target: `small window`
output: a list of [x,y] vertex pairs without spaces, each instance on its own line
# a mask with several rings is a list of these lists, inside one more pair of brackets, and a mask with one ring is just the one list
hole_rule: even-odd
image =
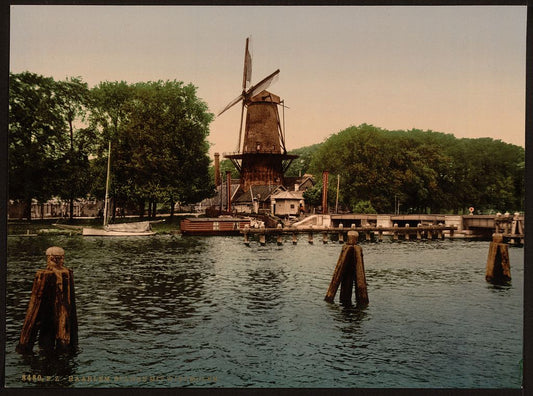
[[293,205],[292,203],[290,206],[291,209],[294,209],[295,207],[294,203]]

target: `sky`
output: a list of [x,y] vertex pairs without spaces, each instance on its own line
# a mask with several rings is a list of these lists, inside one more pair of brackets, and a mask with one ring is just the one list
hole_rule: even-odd
[[[198,97],[205,101],[212,113],[217,114],[241,92],[245,40],[250,35],[252,39],[252,83],[256,83],[277,69],[281,70],[278,81],[268,89],[283,99],[288,107],[285,111],[286,145],[289,150],[322,142],[330,136],[350,126],[364,123],[391,130],[416,128],[454,134],[458,138],[490,137],[521,146],[525,145],[526,6],[468,6],[446,7],[382,6],[304,7],[272,6],[103,6],[11,5],[10,48],[10,71],[14,73],[28,71],[61,80],[78,75],[91,87],[102,81],[142,81],[175,80],[196,85]],[[215,119],[210,126],[210,154],[236,151],[241,111],[238,104]]]

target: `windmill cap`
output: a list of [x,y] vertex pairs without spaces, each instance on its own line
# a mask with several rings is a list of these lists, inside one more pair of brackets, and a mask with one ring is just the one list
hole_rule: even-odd
[[49,256],[64,256],[65,254],[65,252],[63,248],[55,246],[51,247],[49,247],[46,251],[46,255]]

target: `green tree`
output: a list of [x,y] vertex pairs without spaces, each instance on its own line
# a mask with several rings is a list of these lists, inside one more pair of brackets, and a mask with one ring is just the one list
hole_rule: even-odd
[[57,82],[57,86],[58,94],[62,101],[62,115],[68,126],[69,140],[69,145],[68,150],[64,155],[64,160],[65,164],[62,168],[62,187],[58,194],[62,197],[67,197],[69,202],[69,218],[73,219],[74,198],[86,195],[89,191],[89,187],[85,180],[89,169],[89,157],[96,139],[96,135],[94,129],[90,128],[80,128],[75,125],[81,123],[85,120],[90,99],[88,85],[79,77],[75,77]]
[[42,202],[53,196],[61,187],[61,169],[64,163],[64,154],[68,148],[68,144],[65,121],[62,115],[63,102],[58,90],[57,83],[51,78],[28,72],[17,74],[10,73],[9,84],[9,133],[8,137],[9,175],[9,199],[20,200],[25,203],[24,217],[30,220],[32,198]]
[[155,213],[156,202],[169,202],[172,212],[175,202],[188,203],[197,202],[212,193],[213,187],[209,177],[209,163],[207,138],[213,115],[208,112],[206,104],[196,96],[196,87],[176,81],[158,81],[128,85],[124,82],[100,84],[94,91],[98,111],[94,119],[98,124],[103,136],[108,136],[112,142],[112,189],[115,202],[121,205],[128,205],[133,201],[137,202],[142,217],[146,202],[149,202],[149,216]]

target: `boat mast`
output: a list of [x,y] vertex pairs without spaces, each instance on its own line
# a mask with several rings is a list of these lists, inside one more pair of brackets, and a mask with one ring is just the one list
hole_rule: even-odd
[[108,154],[107,170],[106,183],[105,197],[104,206],[104,218],[103,222],[104,228],[107,224],[108,214],[108,206],[109,190],[110,170],[111,140],[109,141]]

